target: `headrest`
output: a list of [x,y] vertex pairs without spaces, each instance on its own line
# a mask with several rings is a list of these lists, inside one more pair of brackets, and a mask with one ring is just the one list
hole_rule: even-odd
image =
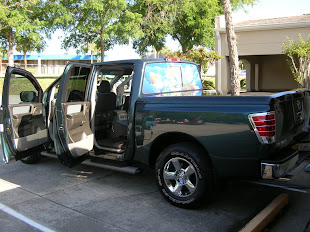
[[101,85],[100,83],[100,87],[99,85],[97,89],[99,91],[97,92],[104,93],[109,93],[110,91],[110,83],[106,80],[102,80]]

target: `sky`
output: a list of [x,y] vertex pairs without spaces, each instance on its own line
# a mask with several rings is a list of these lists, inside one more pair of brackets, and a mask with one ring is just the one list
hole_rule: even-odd
[[[245,7],[246,13],[243,9],[238,11],[233,14],[233,21],[242,21],[254,19],[258,19],[273,18],[300,15],[310,13],[310,0],[258,0],[256,4],[252,7]],[[113,49],[105,52],[108,56],[108,60],[117,60],[128,59],[141,58],[134,50],[131,45],[117,45]],[[76,51],[74,49],[70,49],[67,51],[61,48],[61,40],[59,37],[62,33],[59,31],[53,35],[51,40],[47,41],[48,46],[42,54],[76,54]],[[180,50],[179,42],[173,41],[171,37],[168,37],[166,41],[166,46],[172,50]]]
[[260,0],[252,7],[246,7],[247,13],[241,10],[235,13],[234,12],[234,16],[235,20],[242,21],[254,19],[276,18],[278,17],[295,16],[310,13],[310,0]]

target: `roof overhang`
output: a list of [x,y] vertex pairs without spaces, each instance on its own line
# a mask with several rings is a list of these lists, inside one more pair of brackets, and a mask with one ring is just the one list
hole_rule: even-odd
[[[241,27],[235,26],[234,28],[236,32],[251,31],[271,30],[282,29],[302,28],[306,27],[310,27],[310,21],[308,21],[306,22],[291,23],[275,24],[256,25],[246,26],[239,26]],[[226,28],[215,28],[215,31],[217,31],[221,33],[226,33]]]

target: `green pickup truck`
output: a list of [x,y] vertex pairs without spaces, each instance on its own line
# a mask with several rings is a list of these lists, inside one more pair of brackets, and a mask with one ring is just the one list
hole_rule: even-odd
[[114,169],[135,173],[139,170],[133,164],[141,163],[154,168],[158,186],[163,196],[171,203],[177,206],[187,208],[197,207],[203,199],[208,199],[217,178],[236,177],[252,177],[262,179],[278,179],[283,177],[308,156],[298,151],[298,142],[307,140],[309,127],[310,103],[309,91],[305,90],[290,91],[273,94],[246,93],[239,97],[223,96],[207,96],[203,89],[200,76],[200,66],[194,63],[177,59],[138,59],[89,64],[81,63],[68,63],[63,73],[44,93],[34,76],[27,71],[13,67],[7,68],[4,82],[0,118],[1,149],[4,162],[19,160],[25,163],[34,163],[39,161],[42,155],[49,156],[56,155],[62,164],[71,167],[81,162],[106,167],[116,162]]

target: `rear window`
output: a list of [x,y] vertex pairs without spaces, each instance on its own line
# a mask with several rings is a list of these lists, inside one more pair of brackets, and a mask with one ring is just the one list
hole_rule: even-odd
[[162,95],[175,95],[176,92],[180,92],[182,93],[177,95],[199,95],[202,89],[203,89],[199,73],[197,66],[193,64],[183,63],[154,63],[150,64],[147,64],[145,70],[144,75],[144,79],[142,91],[143,94]]

